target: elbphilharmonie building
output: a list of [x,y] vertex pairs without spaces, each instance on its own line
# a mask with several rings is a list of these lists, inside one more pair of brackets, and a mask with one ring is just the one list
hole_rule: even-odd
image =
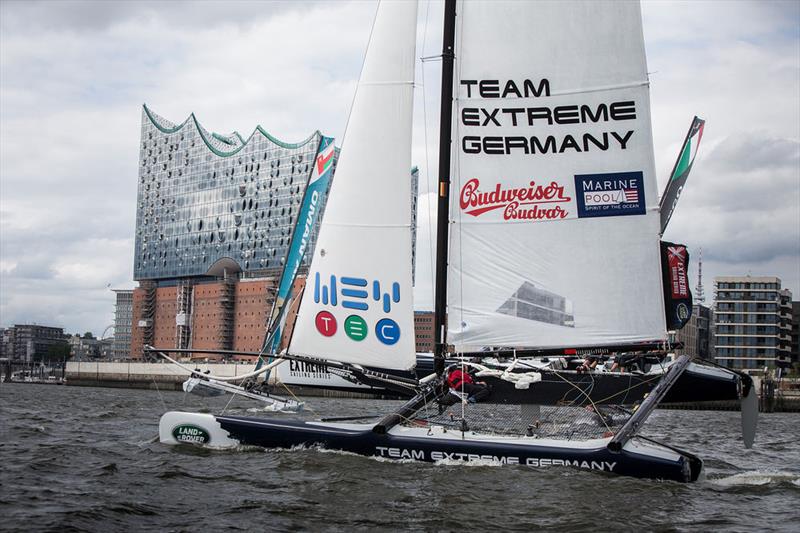
[[[237,132],[222,134],[206,130],[192,113],[183,123],[172,123],[143,105],[139,157],[134,276],[140,286],[134,290],[131,356],[142,357],[145,344],[167,348],[254,351],[260,350],[276,284],[285,263],[299,208],[324,136],[318,130],[300,142],[288,143],[275,138],[259,125],[246,139]],[[318,227],[312,233],[305,257],[311,257]],[[324,212],[325,195],[317,207]],[[334,151],[334,169],[339,151]]]
[[224,135],[210,132],[201,126],[193,114],[182,123],[176,125],[157,115],[144,106],[142,116],[134,274],[135,280],[172,278],[207,275],[222,260],[232,260],[242,272],[274,271],[282,268],[297,214],[322,136],[319,130],[298,143],[285,143],[273,137],[259,126],[246,140],[237,132]]
[[[140,283],[133,293],[133,316],[131,332],[131,357],[144,357],[143,346],[255,352],[261,349],[276,287],[284,266],[306,188],[323,145],[329,155],[333,140],[316,131],[300,142],[289,143],[277,139],[259,125],[246,139],[237,132],[222,134],[206,130],[192,113],[183,123],[172,123],[143,105],[139,156],[134,268],[134,279]],[[313,250],[327,195],[323,195],[316,207],[320,211],[305,251],[306,263],[313,255]],[[413,169],[410,176],[413,186],[410,208],[416,221],[417,171]],[[301,290],[305,279],[300,275],[295,283],[295,294]],[[333,151],[333,170],[338,159],[338,149]]]

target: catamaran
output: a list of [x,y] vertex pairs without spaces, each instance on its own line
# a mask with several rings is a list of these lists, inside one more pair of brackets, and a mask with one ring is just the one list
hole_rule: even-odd
[[[632,410],[593,402],[532,406],[522,401],[447,404],[446,358],[479,352],[487,346],[512,346],[549,351],[567,346],[578,349],[665,342],[667,333],[647,75],[640,8],[635,2],[461,2],[446,0],[443,42],[439,169],[434,373],[416,381],[380,371],[408,371],[415,366],[408,169],[411,165],[411,131],[417,11],[416,2],[380,2],[342,146],[342,151],[285,359],[315,362],[365,383],[380,382],[414,394],[403,406],[368,423],[293,420],[169,412],[160,419],[160,440],[165,443],[194,442],[217,448],[244,444],[271,447],[317,446],[377,457],[422,460],[485,460],[536,467],[566,466],[640,477],[692,482],[701,474],[702,461],[692,454],[642,436],[644,422],[693,362],[685,355],[676,359]],[[513,373],[495,369],[495,377],[523,391]],[[521,294],[531,294],[548,305],[527,305]],[[743,393],[741,376],[725,371]]]

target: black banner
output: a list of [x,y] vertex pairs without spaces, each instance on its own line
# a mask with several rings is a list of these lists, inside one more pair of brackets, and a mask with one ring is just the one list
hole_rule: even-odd
[[667,330],[678,330],[684,327],[691,317],[692,311],[692,295],[689,285],[688,275],[689,253],[685,245],[661,241],[661,257],[664,295],[666,324]]

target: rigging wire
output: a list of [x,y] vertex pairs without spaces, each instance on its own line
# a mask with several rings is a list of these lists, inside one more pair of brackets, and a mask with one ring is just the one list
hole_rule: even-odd
[[[164,399],[158,386],[157,382],[155,378],[155,374],[151,375],[156,390],[158,394],[160,400],[164,409],[164,412],[168,410]],[[176,374],[176,370],[170,366],[168,368],[173,374]],[[186,393],[184,393],[184,404],[185,402],[185,397]]]
[[[353,106],[358,94],[361,78],[366,61],[366,57],[369,51],[369,44],[372,40],[378,13],[380,9],[380,2],[378,2],[371,26],[369,35],[362,60],[361,68],[359,72],[358,82],[352,98],[344,131],[346,134],[350,119],[352,115]],[[342,146],[344,143],[344,136],[342,139]]]
[[[303,404],[300,400],[283,381],[277,381],[292,397],[299,404]],[[319,415],[310,407],[305,405],[302,406],[307,409],[316,417]]]
[[[458,242],[459,264],[459,323],[458,327],[460,332],[464,324],[463,255],[463,228],[461,211],[459,209],[458,214]],[[464,17],[463,13],[466,8],[465,3],[461,3],[461,16],[456,19],[461,31],[456,31],[456,39],[454,43],[454,55],[453,60],[456,66],[458,75],[458,79],[462,79],[462,67],[463,63],[459,58],[461,53],[463,41],[463,31]],[[456,158],[451,158],[454,165],[454,172],[451,172],[450,189],[450,206],[453,202],[452,192],[454,189],[454,181],[456,186],[454,190],[460,190],[460,165],[461,159],[459,150],[455,150],[456,154]],[[453,104],[458,109],[459,102],[458,91],[456,90],[453,95]],[[458,140],[460,131],[459,122],[456,118],[455,123],[455,136]],[[448,248],[452,248],[448,242]],[[449,329],[449,322],[448,326],[445,330]]]
[[155,375],[151,375],[156,390],[165,412],[168,410],[166,404],[159,388],[157,382],[155,378]]
[[230,398],[221,412],[220,415],[223,415],[233,400],[237,395],[238,394],[232,393]]
[[[430,180],[431,169],[429,157],[427,107],[425,73],[425,57],[420,57],[421,62],[420,69],[422,81],[422,99],[423,117],[424,147],[426,170],[425,174],[426,190],[426,195],[431,191]],[[435,276],[435,254],[433,234],[433,224],[434,220],[432,212],[432,202],[429,200],[427,205],[428,217],[427,223],[428,231],[429,264],[431,276]],[[425,19],[423,27],[423,31],[422,52],[425,53],[425,47],[427,40],[428,25],[430,10],[430,0],[427,3]],[[431,283],[431,302],[435,302],[435,283]],[[418,189],[418,199],[419,197],[419,187]]]
[[[359,81],[356,85],[353,95],[345,124],[344,132],[346,133],[352,114],[353,106],[358,94],[361,78],[366,61],[366,57],[369,50],[369,46],[365,46],[364,52],[358,78]],[[380,6],[380,2],[378,2],[370,29],[369,35],[367,43],[371,42],[375,27]],[[265,333],[265,340],[259,355],[260,356],[265,355],[266,345],[269,335],[269,328]],[[276,301],[278,287],[274,288],[273,303],[273,308]],[[302,298],[303,293],[300,293],[297,297]],[[323,222],[322,220],[319,221],[320,227],[322,226]],[[284,270],[288,267],[288,263],[284,266]],[[345,140],[343,136],[342,141],[342,145]],[[293,303],[295,299],[293,297],[291,301]],[[270,317],[271,319],[272,312],[270,312]]]

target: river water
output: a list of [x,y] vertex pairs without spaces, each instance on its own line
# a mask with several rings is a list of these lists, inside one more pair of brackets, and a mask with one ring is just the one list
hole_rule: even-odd
[[[737,412],[657,411],[648,423],[646,433],[693,452],[705,460],[706,478],[694,484],[637,480],[593,472],[556,468],[534,470],[519,466],[396,462],[310,449],[285,451],[253,449],[219,452],[187,446],[171,447],[157,443],[158,418],[168,408],[217,412],[226,407],[227,398],[204,399],[183,393],[2,383],[0,395],[0,530],[52,531],[191,530],[296,530],[359,531],[366,530],[479,531],[492,529],[526,531],[543,528],[559,531],[600,530],[660,530],[797,531],[800,527],[800,414],[761,414],[755,448],[742,448]],[[387,410],[392,404],[386,401],[309,398],[309,416],[349,416]],[[245,413],[253,405],[237,398],[227,406],[229,413]],[[298,416],[279,414],[256,414],[260,416]]]

